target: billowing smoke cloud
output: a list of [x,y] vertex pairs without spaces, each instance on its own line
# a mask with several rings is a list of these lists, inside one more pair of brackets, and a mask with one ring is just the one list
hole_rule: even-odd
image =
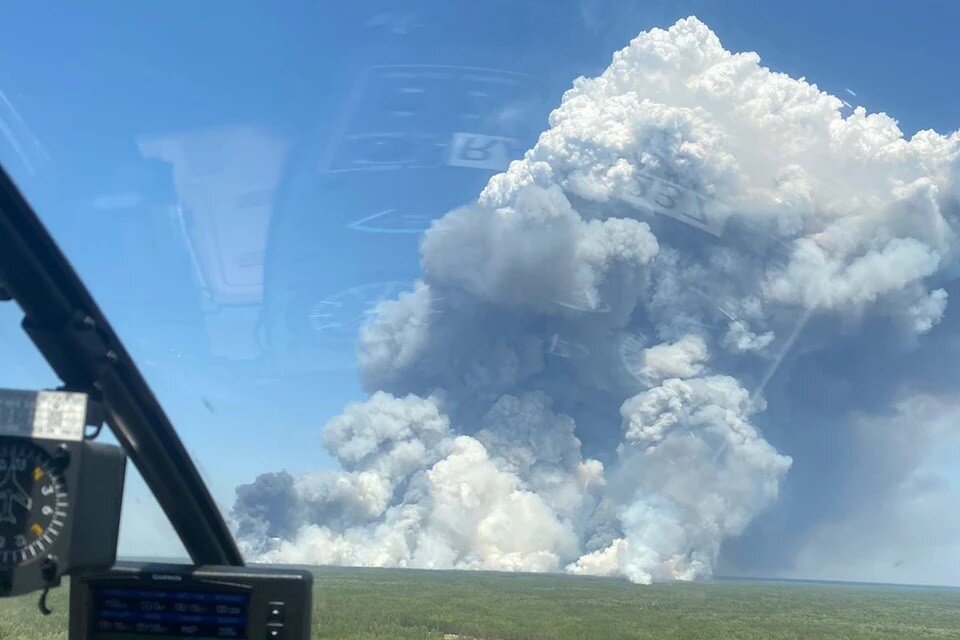
[[944,285],[954,273],[960,136],[923,131],[906,140],[891,118],[859,108],[844,117],[842,101],[810,84],[763,68],[756,53],[729,53],[703,23],[690,17],[667,29],[642,33],[597,77],[576,79],[534,147],[489,182],[474,204],[450,212],[431,226],[421,245],[423,277],[411,291],[381,305],[361,332],[357,353],[369,400],[349,406],[324,428],[324,443],[343,471],[304,475],[268,474],[239,489],[234,515],[246,551],[261,560],[358,565],[548,571],[626,576],[635,582],[710,576],[724,542],[743,533],[762,512],[776,502],[792,458],[766,441],[757,424],[776,425],[776,416],[766,416],[765,389],[776,369],[798,352],[818,355],[870,323],[883,323],[901,344],[914,344],[941,321],[948,303]]

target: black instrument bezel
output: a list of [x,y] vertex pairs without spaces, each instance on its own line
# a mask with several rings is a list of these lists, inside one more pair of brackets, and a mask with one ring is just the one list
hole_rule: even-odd
[[[60,578],[71,564],[72,526],[75,520],[77,476],[80,468],[77,464],[71,464],[58,472],[67,496],[66,516],[60,533],[44,554],[53,555],[57,560],[57,568],[52,584],[58,584]],[[40,558],[7,568],[0,566],[0,596],[4,597],[24,594],[41,588],[48,582],[43,574],[42,563]],[[15,443],[28,443],[39,449],[52,459],[56,456],[60,447],[65,447],[71,457],[79,455],[80,443],[75,443],[10,436],[0,436],[0,441]]]

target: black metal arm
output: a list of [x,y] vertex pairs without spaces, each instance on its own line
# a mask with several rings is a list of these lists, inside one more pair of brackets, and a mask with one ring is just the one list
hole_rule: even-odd
[[146,481],[196,564],[243,565],[238,547],[203,480],[169,420],[128,353],[71,266],[6,172],[0,167],[0,299],[15,299],[25,314],[22,326],[68,389],[85,392],[104,405],[109,426]]

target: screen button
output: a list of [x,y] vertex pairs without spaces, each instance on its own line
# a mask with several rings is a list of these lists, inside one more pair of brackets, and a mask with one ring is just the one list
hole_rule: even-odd
[[267,614],[267,623],[283,623],[285,618],[285,603],[275,601],[273,602],[268,602]]
[[283,636],[283,624],[277,624],[275,625],[269,625],[266,630],[265,639],[268,640],[282,640]]

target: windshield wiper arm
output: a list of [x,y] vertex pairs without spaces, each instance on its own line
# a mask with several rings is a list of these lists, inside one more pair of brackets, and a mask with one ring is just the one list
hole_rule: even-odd
[[23,328],[68,389],[85,392],[104,405],[109,426],[148,484],[195,564],[243,565],[240,551],[200,474],[149,386],[82,282],[7,173],[0,166],[0,299],[14,299],[24,312]]

